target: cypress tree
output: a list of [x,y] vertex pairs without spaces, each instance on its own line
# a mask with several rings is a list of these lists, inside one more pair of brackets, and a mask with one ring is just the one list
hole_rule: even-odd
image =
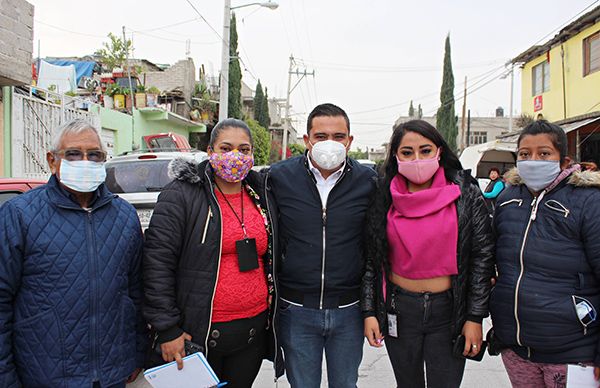
[[456,150],[456,138],[458,133],[457,118],[455,114],[454,85],[454,79],[451,61],[451,55],[450,36],[448,35],[445,42],[445,48],[443,72],[443,78],[440,96],[441,105],[437,112],[436,123],[437,128],[445,139],[452,150]]
[[230,31],[230,60],[229,64],[228,95],[228,117],[242,119],[241,85],[242,75],[239,63],[237,47],[238,47],[238,37],[236,23],[236,18],[235,13],[231,16]]
[[255,92],[254,101],[254,119],[260,123],[260,125],[264,127],[264,126],[261,121],[261,119],[263,115],[263,102],[264,96],[262,86],[260,80],[258,80]]
[[264,95],[262,103],[263,103],[262,110],[262,121],[260,121],[261,126],[262,126],[268,130],[271,123],[270,115],[269,114],[268,93],[266,86],[264,90]]
[[420,120],[423,116],[423,113],[422,108],[420,103],[418,106],[417,115],[417,116]]
[[413,102],[411,99],[410,104],[409,110],[408,112],[408,116],[412,118],[413,117],[415,116],[415,112],[413,104]]

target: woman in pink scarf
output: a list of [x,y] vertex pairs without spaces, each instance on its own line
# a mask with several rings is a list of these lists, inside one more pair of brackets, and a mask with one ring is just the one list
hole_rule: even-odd
[[477,183],[468,171],[463,170],[457,157],[437,130],[425,121],[414,120],[396,126],[392,136],[383,175],[379,180],[367,222],[367,268],[363,281],[362,309],[365,317],[365,335],[372,346],[381,347],[384,339],[398,386],[407,387],[431,387],[459,387],[462,379],[466,357],[477,358],[483,351],[481,320],[488,315],[488,302],[494,265],[493,256],[494,247],[489,218],[485,203]]

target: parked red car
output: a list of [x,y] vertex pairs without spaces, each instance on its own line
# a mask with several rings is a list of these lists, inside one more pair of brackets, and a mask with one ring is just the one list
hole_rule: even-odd
[[27,191],[39,186],[43,185],[47,183],[46,181],[37,179],[17,178],[0,178],[0,205],[12,198]]
[[184,136],[174,133],[170,132],[168,133],[163,133],[151,135],[143,136],[144,141],[148,150],[151,151],[191,152],[191,146],[186,138]]

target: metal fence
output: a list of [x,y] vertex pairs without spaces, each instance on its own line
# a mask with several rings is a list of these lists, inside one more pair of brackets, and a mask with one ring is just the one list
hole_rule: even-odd
[[[46,159],[46,153],[50,150],[54,132],[61,124],[72,119],[79,118],[85,119],[97,128],[100,128],[100,118],[98,114],[93,112],[66,107],[66,101],[68,97],[63,96],[60,100],[56,99],[52,102],[39,99],[35,97],[13,92],[12,105],[12,176],[18,177],[46,179],[51,174]],[[53,102],[61,102],[59,104]]]

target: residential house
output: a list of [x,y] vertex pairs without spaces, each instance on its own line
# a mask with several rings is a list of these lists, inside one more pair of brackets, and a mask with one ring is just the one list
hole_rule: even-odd
[[580,17],[562,29],[550,40],[542,44],[531,47],[510,61],[522,70],[522,112],[535,118],[543,118],[561,125],[568,135],[569,155],[577,160],[600,162],[600,5]]
[[140,75],[140,79],[147,88],[154,86],[163,92],[164,97],[161,97],[161,102],[165,103],[170,111],[188,119],[192,104],[192,96],[194,92],[196,81],[196,71],[194,63],[191,57],[177,62],[165,70],[151,71],[145,72]]

